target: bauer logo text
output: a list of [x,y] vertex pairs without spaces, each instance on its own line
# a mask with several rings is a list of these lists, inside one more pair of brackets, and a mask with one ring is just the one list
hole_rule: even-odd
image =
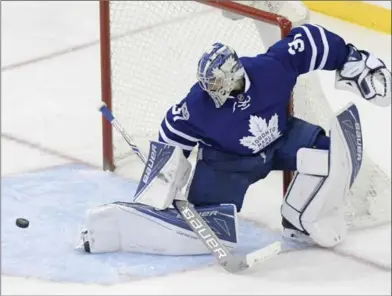
[[145,172],[143,176],[143,182],[147,184],[152,171],[156,157],[156,147],[155,145],[151,145],[151,151],[150,156],[147,162],[147,164]]
[[209,229],[208,230],[204,223],[206,222],[199,220],[203,218],[197,218],[189,207],[186,207],[181,210],[181,212],[184,218],[185,219],[192,225],[193,231],[197,233],[203,240],[208,247],[213,253],[217,253],[219,257],[218,258],[220,259],[226,257],[227,255],[226,251],[221,247],[218,241],[213,235]]

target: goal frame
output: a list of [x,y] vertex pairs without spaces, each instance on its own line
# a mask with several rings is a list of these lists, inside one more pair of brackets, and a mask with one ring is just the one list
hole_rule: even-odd
[[[111,70],[111,53],[110,14],[110,0],[99,0],[100,27],[100,46],[101,68],[101,101],[105,102],[108,108],[112,111],[112,93]],[[292,28],[292,23],[287,18],[277,14],[265,11],[235,2],[224,0],[195,0],[193,1],[245,16],[261,22],[268,23],[276,26],[281,30],[281,39],[288,35]],[[112,126],[102,115],[102,140],[103,162],[103,170],[115,171]],[[292,179],[293,173],[288,171],[283,171],[283,192],[285,193]],[[293,115],[293,104],[291,99],[288,108],[288,113]]]

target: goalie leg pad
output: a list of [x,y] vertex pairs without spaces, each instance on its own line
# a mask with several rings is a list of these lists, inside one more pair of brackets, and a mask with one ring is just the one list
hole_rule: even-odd
[[[192,165],[184,156],[182,149],[171,145],[154,141],[150,141],[150,149],[147,161],[137,189],[134,198],[134,202],[141,203],[162,210],[168,208],[172,203],[174,199],[181,199],[185,198],[180,194],[181,190],[187,183],[192,169]],[[161,180],[163,175],[166,180]]]
[[[211,253],[198,238],[176,210],[170,209],[159,211],[145,205],[121,202],[117,202],[93,208],[88,211],[85,225],[85,229],[82,233],[83,245],[86,252],[96,253],[117,252],[130,252],[167,255],[191,255],[206,254]],[[235,248],[237,241],[237,220],[236,209],[233,204],[212,206],[196,208],[197,212],[205,219],[225,246],[231,249]],[[203,235],[206,233],[202,228],[197,230]],[[197,220],[193,220],[194,225]]]
[[329,155],[328,157],[329,151],[325,150],[306,148],[300,148],[297,153],[297,170],[299,173],[308,175],[327,176],[329,169],[328,161]]
[[[350,105],[334,118],[331,127],[331,144],[329,156],[329,172],[328,176],[312,175],[297,172],[286,195],[281,210],[282,216],[292,224],[299,230],[308,233],[313,240],[322,247],[331,247],[339,243],[344,240],[347,234],[347,227],[344,217],[344,211],[345,198],[359,171],[362,161],[362,136],[358,110],[354,105]],[[303,171],[310,173],[307,169]]]

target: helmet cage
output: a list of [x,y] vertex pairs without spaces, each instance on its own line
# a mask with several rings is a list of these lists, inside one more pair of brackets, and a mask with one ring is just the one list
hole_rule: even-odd
[[204,53],[199,62],[197,76],[200,87],[208,93],[214,102],[217,108],[221,107],[229,97],[236,84],[237,81],[243,78],[244,74],[244,70],[242,65],[239,60],[237,55],[234,50],[229,47],[219,43],[216,43],[211,51]]

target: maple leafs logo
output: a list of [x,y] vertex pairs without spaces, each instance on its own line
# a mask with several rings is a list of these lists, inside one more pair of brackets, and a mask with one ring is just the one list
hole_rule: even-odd
[[227,73],[231,71],[237,64],[236,60],[232,57],[234,56],[231,56],[227,58],[227,59],[221,67],[222,71],[226,72]]
[[250,116],[249,125],[249,131],[253,136],[247,136],[240,139],[240,144],[252,150],[253,153],[257,153],[263,149],[274,141],[281,136],[279,128],[279,116],[275,113],[271,118],[267,125],[266,119],[253,115]]
[[234,58],[230,56],[218,69],[218,67],[213,69],[212,72],[215,78],[225,78],[226,73],[229,73],[237,64],[237,63]]

